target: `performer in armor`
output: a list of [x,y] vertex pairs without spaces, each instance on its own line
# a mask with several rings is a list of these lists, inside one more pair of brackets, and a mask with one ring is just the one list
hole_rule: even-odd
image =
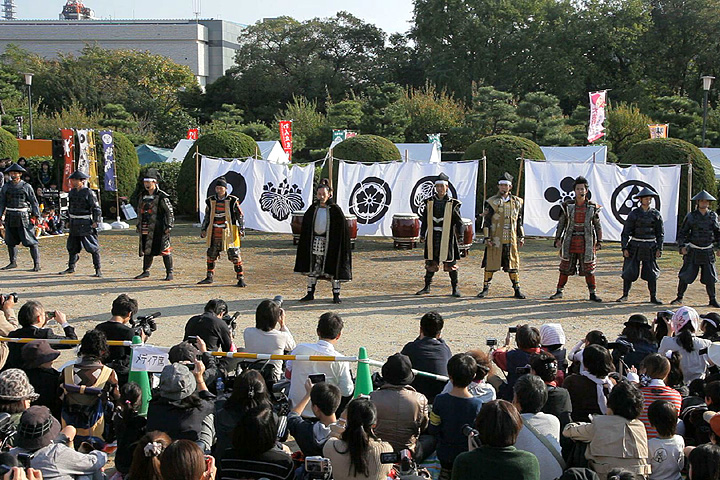
[[32,271],[40,271],[39,246],[30,217],[40,218],[39,205],[35,194],[31,185],[22,180],[22,175],[28,174],[26,170],[18,164],[14,163],[3,171],[9,174],[11,181],[5,183],[0,191],[0,218],[4,213],[5,239],[9,254],[9,264],[2,268],[2,270],[17,268],[17,247],[20,242],[24,246],[29,248],[34,264]]
[[345,216],[341,208],[331,201],[333,191],[327,179],[323,179],[317,189],[316,200],[304,214],[301,232],[298,245],[294,271],[308,276],[307,293],[300,301],[313,301],[318,278],[332,281],[333,303],[341,303],[340,294],[340,283],[352,280],[352,264],[350,235]]
[[139,254],[143,259],[143,271],[135,279],[149,278],[154,256],[162,256],[166,272],[165,281],[173,280],[173,261],[170,243],[170,232],[174,225],[174,214],[168,194],[159,189],[157,182],[158,178],[157,172],[150,168],[143,179],[144,188],[140,192],[138,223],[136,229],[140,235],[139,242]]
[[[207,238],[207,276],[197,284],[212,284],[214,280],[214,274],[216,261],[222,252],[227,251],[228,259],[233,263],[237,278],[237,287],[245,287],[242,259],[240,253],[241,236],[244,236],[244,217],[238,197],[227,194],[227,181],[223,176],[216,181],[215,194],[206,199],[206,206],[204,219],[201,228],[201,238]],[[211,235],[207,234],[212,222]]]
[[640,277],[647,282],[650,295],[650,302],[657,305],[663,305],[657,297],[657,280],[660,273],[657,260],[662,254],[664,235],[664,226],[662,216],[658,210],[650,207],[652,200],[659,195],[651,189],[646,187],[634,197],[640,199],[640,206],[631,211],[624,224],[621,236],[621,246],[624,258],[622,274],[623,282],[623,293],[617,302],[627,302],[632,283]]
[[710,306],[720,308],[716,298],[715,285],[718,279],[715,264],[715,256],[713,248],[720,248],[720,224],[717,213],[709,209],[710,202],[717,200],[703,189],[691,199],[697,202],[697,208],[687,214],[679,231],[677,240],[683,259],[683,264],[678,275],[679,279],[677,297],[670,303],[674,305],[681,304],[688,285],[693,283],[700,271],[700,282],[706,286]]
[[460,212],[461,202],[448,196],[449,177],[442,172],[435,181],[435,194],[426,200],[424,214],[421,218],[421,227],[420,236],[425,238],[425,248],[424,253],[426,274],[425,275],[425,287],[415,294],[420,295],[429,293],[433,276],[439,269],[442,261],[443,270],[449,273],[452,289],[452,297],[461,297],[458,287],[458,270],[457,261],[460,257],[459,247],[456,235],[462,228],[462,220]]
[[563,290],[570,276],[578,273],[585,278],[589,293],[589,300],[597,302],[603,301],[596,295],[596,285],[595,272],[597,256],[596,251],[601,249],[602,243],[602,230],[599,217],[599,211],[603,208],[589,199],[591,195],[588,186],[588,182],[584,177],[580,176],[575,179],[574,185],[575,199],[564,202],[556,231],[554,246],[560,249],[561,262],[559,268],[560,273],[556,292],[549,299],[558,299],[563,297]]
[[69,178],[71,187],[68,198],[69,202],[69,234],[66,246],[69,255],[68,268],[59,274],[71,274],[75,272],[75,266],[79,258],[79,253],[83,248],[92,255],[93,265],[95,269],[95,277],[102,278],[97,228],[101,215],[101,209],[94,193],[86,184],[89,175],[76,170]]
[[527,297],[520,291],[518,271],[520,263],[518,249],[524,245],[523,212],[523,199],[510,194],[513,178],[509,173],[505,172],[498,180],[498,194],[488,199],[484,204],[483,219],[483,233],[486,245],[485,252],[482,264],[485,270],[483,288],[477,296],[483,299],[488,293],[490,284],[495,272],[501,269],[509,274],[515,293],[513,297],[523,299]]

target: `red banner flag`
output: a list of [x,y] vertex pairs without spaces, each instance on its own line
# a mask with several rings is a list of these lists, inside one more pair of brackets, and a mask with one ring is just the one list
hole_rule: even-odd
[[197,140],[199,136],[199,130],[196,128],[190,128],[192,129],[188,129],[186,138],[192,140]]
[[64,160],[62,184],[62,190],[65,192],[69,192],[71,188],[69,181],[69,176],[74,172],[75,147],[74,138],[75,134],[73,129],[61,129],[62,142],[63,146],[63,158]]
[[281,144],[290,161],[291,161],[292,157],[292,120],[288,121],[279,121],[280,138]]

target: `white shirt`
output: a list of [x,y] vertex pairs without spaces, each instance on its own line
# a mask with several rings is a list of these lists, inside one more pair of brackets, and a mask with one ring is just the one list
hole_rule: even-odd
[[680,362],[684,378],[684,383],[687,385],[695,379],[704,378],[707,365],[707,355],[699,355],[699,350],[708,347],[712,342],[708,340],[693,336],[693,346],[694,348],[692,352],[687,352],[677,341],[676,337],[670,337],[666,336],[661,340],[658,352],[663,354],[669,350],[675,352],[679,352],[681,356]]
[[[492,401],[496,399],[496,392],[494,388],[484,380],[477,382],[473,382],[467,387],[470,394],[474,397],[479,398],[485,403]],[[452,390],[453,386],[451,381],[448,381],[441,393],[448,393]]]
[[648,439],[649,464],[651,465],[652,471],[649,477],[652,480],[681,480],[681,471],[684,465],[684,459],[683,450],[685,446],[683,437],[679,435],[675,435],[671,438],[664,439],[660,438],[652,438]]
[[314,233],[318,235],[324,235],[327,229],[328,215],[328,207],[318,207],[315,214],[314,229]]
[[[295,405],[306,395],[305,382],[309,375],[315,373],[325,373],[326,381],[335,385],[339,388],[342,396],[348,396],[353,392],[354,388],[349,362],[333,362],[287,361],[287,369],[291,371],[291,380],[289,394],[291,405]],[[309,344],[300,344],[292,351],[292,355],[311,355],[342,356],[342,354],[336,351],[332,343],[319,339],[317,343]],[[306,417],[313,417],[310,401],[301,414]]]
[[[283,326],[280,330],[274,329],[270,331],[266,332],[260,329],[253,327],[246,328],[243,333],[244,338],[245,350],[251,353],[282,354],[286,351],[290,351],[295,348],[296,343],[291,333],[287,327]],[[270,362],[274,367],[278,378],[282,376],[282,360],[272,360]]]

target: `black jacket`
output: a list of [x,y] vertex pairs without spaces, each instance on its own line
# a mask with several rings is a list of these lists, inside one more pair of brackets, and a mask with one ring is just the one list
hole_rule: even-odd
[[161,397],[155,392],[149,404],[147,418],[147,431],[162,431],[168,434],[173,440],[186,439],[197,442],[205,418],[214,412],[214,396],[208,392],[200,392],[200,397],[195,405],[190,407],[186,406],[183,401],[171,401]]
[[[328,217],[329,229],[326,240],[325,260],[323,273],[333,279],[341,281],[348,281],[352,279],[352,267],[350,235],[345,216],[341,208],[335,204],[328,204]],[[299,273],[308,274],[314,271],[312,250],[314,230],[315,213],[318,207],[317,203],[309,207],[304,216],[298,246],[294,271]]]
[[54,417],[58,419],[60,418],[62,404],[59,393],[61,381],[60,372],[53,368],[38,368],[24,369],[36,393],[41,396],[32,405],[40,405],[48,407]]
[[[403,348],[401,353],[408,356],[414,369],[430,373],[434,373],[440,375],[447,375],[447,363],[452,354],[449,348],[442,338],[423,337],[407,344]],[[434,400],[435,396],[441,393],[446,383],[427,377],[416,375],[414,380],[411,385],[419,392],[425,395],[431,404]]]
[[228,353],[232,347],[232,340],[228,324],[223,320],[211,312],[204,312],[203,314],[191,317],[185,327],[184,341],[187,341],[189,336],[198,336],[204,341],[209,352],[221,350]]
[[[56,335],[51,328],[38,328],[34,326],[21,328],[13,331],[8,334],[8,338],[23,338],[46,339],[71,339],[75,340],[78,338],[73,327],[68,324],[64,329],[65,335]],[[23,368],[22,364],[21,349],[24,344],[14,343],[8,343],[9,350],[8,357],[3,370],[11,368]],[[55,349],[70,349],[75,348],[75,345],[50,345]]]

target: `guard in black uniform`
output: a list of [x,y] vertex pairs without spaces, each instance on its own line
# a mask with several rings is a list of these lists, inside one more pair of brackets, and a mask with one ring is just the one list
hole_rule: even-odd
[[4,270],[17,268],[17,247],[20,242],[24,246],[29,248],[34,264],[32,271],[41,271],[39,256],[39,246],[30,217],[40,218],[40,214],[38,201],[32,187],[21,178],[28,172],[18,164],[14,163],[3,172],[10,174],[11,181],[4,184],[0,192],[0,218],[4,213],[5,239],[9,253],[9,264],[1,269]]
[[716,299],[715,285],[717,281],[717,273],[715,265],[715,256],[713,248],[718,248],[720,244],[720,224],[717,213],[709,209],[710,202],[717,200],[706,191],[703,190],[691,199],[698,202],[697,208],[686,215],[680,230],[677,241],[683,258],[683,265],[678,275],[679,281],[676,299],[670,302],[674,305],[681,304],[688,285],[693,283],[700,271],[700,280],[706,287],[709,299],[709,305],[719,309],[720,307]]
[[76,171],[69,177],[72,188],[69,193],[69,235],[66,246],[69,255],[68,268],[59,274],[71,274],[75,272],[75,266],[79,258],[79,254],[83,248],[91,254],[95,271],[94,277],[102,278],[97,228],[101,215],[101,210],[94,192],[85,184],[89,176],[82,172]]
[[631,211],[625,222],[621,236],[621,246],[624,258],[623,269],[621,276],[623,280],[623,293],[617,302],[626,302],[632,285],[639,277],[648,282],[651,303],[659,305],[663,304],[657,297],[657,280],[660,273],[657,260],[662,254],[664,235],[664,226],[662,216],[657,209],[650,207],[653,198],[657,198],[658,194],[649,188],[644,188],[634,197],[640,200],[640,206]]

